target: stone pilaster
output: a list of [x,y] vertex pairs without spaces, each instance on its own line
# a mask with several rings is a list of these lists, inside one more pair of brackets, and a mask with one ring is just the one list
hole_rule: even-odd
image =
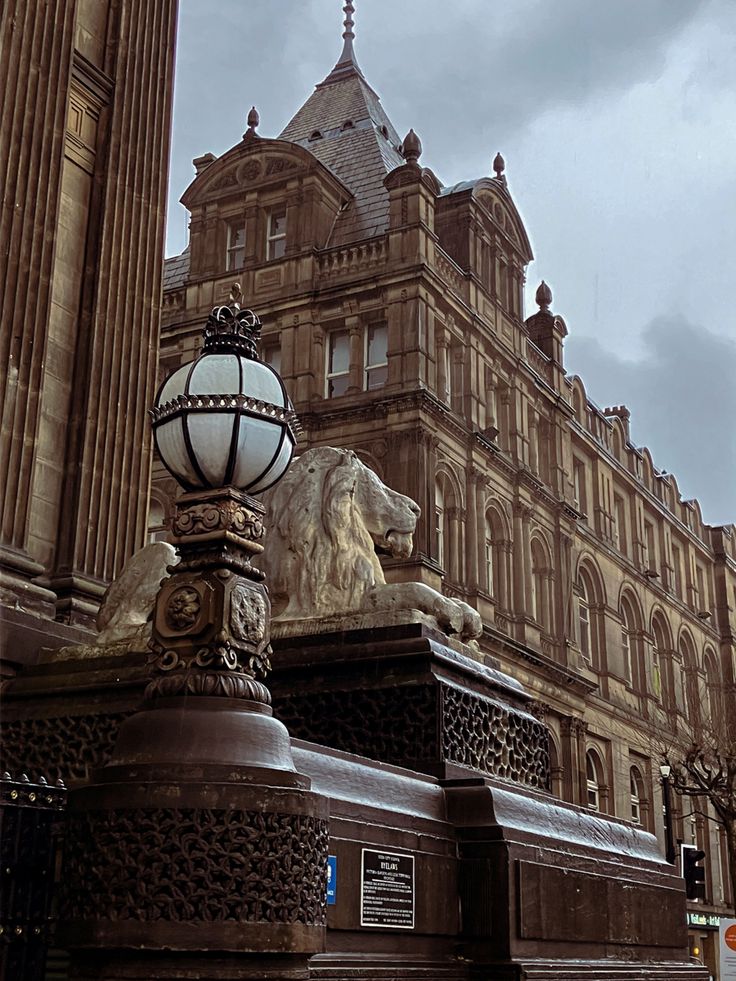
[[0,585],[9,588],[30,605],[54,599],[46,590],[34,588],[31,582],[44,568],[26,553],[36,436],[45,353],[46,328],[51,300],[55,237],[53,233],[58,218],[67,103],[72,58],[75,0],[54,0],[45,4],[30,0],[8,0],[0,8],[0,70],[5,94],[0,101],[0,187],[2,191],[0,222],[0,360]]
[[68,461],[57,551],[49,579],[58,597],[57,616],[74,621],[95,613],[100,584],[113,578],[129,555],[144,543],[152,438],[145,413],[154,395],[159,332],[159,309],[165,213],[166,171],[170,133],[177,0],[164,0],[152,6],[143,0],[125,0],[119,13],[122,29],[112,72],[115,83],[109,134],[108,163],[103,179],[98,255],[91,257],[86,286],[92,293],[87,311],[83,310],[76,361],[77,367],[69,430]]

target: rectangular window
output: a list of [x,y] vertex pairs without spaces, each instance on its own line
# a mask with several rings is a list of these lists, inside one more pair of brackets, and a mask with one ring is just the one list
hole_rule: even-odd
[[286,243],[286,209],[283,207],[271,210],[268,215],[267,240],[267,260],[277,259],[283,257],[285,253]]
[[682,572],[681,553],[679,548],[673,545],[672,549],[673,565],[673,584],[675,594],[680,598],[682,598]]
[[586,661],[590,662],[591,658],[590,612],[587,603],[581,599],[579,607],[580,644],[582,653]]
[[241,221],[234,221],[227,225],[226,268],[228,271],[242,268],[244,264],[245,252],[245,229]]
[[345,394],[349,386],[350,346],[350,340],[349,331],[331,331],[329,338],[327,372],[327,385],[326,394],[328,398],[336,397]]
[[621,637],[624,673],[626,680],[630,683],[632,678],[631,669],[631,657],[629,632],[626,624],[622,625]]
[[368,391],[383,387],[386,383],[388,375],[387,356],[387,327],[384,323],[380,325],[368,326],[365,337],[365,357],[364,388]]
[[445,556],[444,555],[444,513],[442,508],[438,506],[435,509],[435,531],[437,546],[437,561],[440,566],[444,567]]
[[587,515],[585,488],[585,475],[584,464],[580,461],[574,458],[573,465],[574,499],[575,506],[585,519]]
[[624,500],[620,496],[615,496],[614,503],[614,539],[616,547],[624,554],[627,555],[627,536],[626,531],[625,508]]
[[281,369],[281,351],[279,346],[274,344],[264,346],[263,353],[263,361],[270,366],[276,371],[280,373]]
[[645,528],[647,555],[646,566],[648,570],[656,571],[657,565],[657,561],[655,545],[655,539],[654,526],[649,522],[645,522]]

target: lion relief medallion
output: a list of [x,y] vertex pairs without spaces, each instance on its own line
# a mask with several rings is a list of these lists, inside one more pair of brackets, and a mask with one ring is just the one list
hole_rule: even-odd
[[185,631],[191,628],[197,621],[201,608],[201,598],[197,590],[189,586],[182,586],[174,591],[169,598],[165,612],[165,620],[168,627],[177,631]]

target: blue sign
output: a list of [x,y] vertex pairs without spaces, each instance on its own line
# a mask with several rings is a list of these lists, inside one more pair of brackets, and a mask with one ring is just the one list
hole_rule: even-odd
[[337,857],[333,855],[328,855],[327,880],[327,905],[336,905]]

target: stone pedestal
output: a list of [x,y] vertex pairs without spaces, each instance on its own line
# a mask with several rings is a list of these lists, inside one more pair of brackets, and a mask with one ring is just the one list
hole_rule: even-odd
[[310,790],[310,779],[295,770],[287,728],[273,717],[268,689],[256,677],[268,668],[270,608],[261,575],[250,562],[262,549],[262,506],[244,495],[229,489],[181,497],[174,523],[181,559],[158,593],[153,619],[151,674],[141,708],[122,723],[108,766],[93,774],[92,783],[70,793],[64,864],[60,936],[72,953],[73,969],[80,978],[292,978],[306,976],[308,956],[325,949],[328,800]]

